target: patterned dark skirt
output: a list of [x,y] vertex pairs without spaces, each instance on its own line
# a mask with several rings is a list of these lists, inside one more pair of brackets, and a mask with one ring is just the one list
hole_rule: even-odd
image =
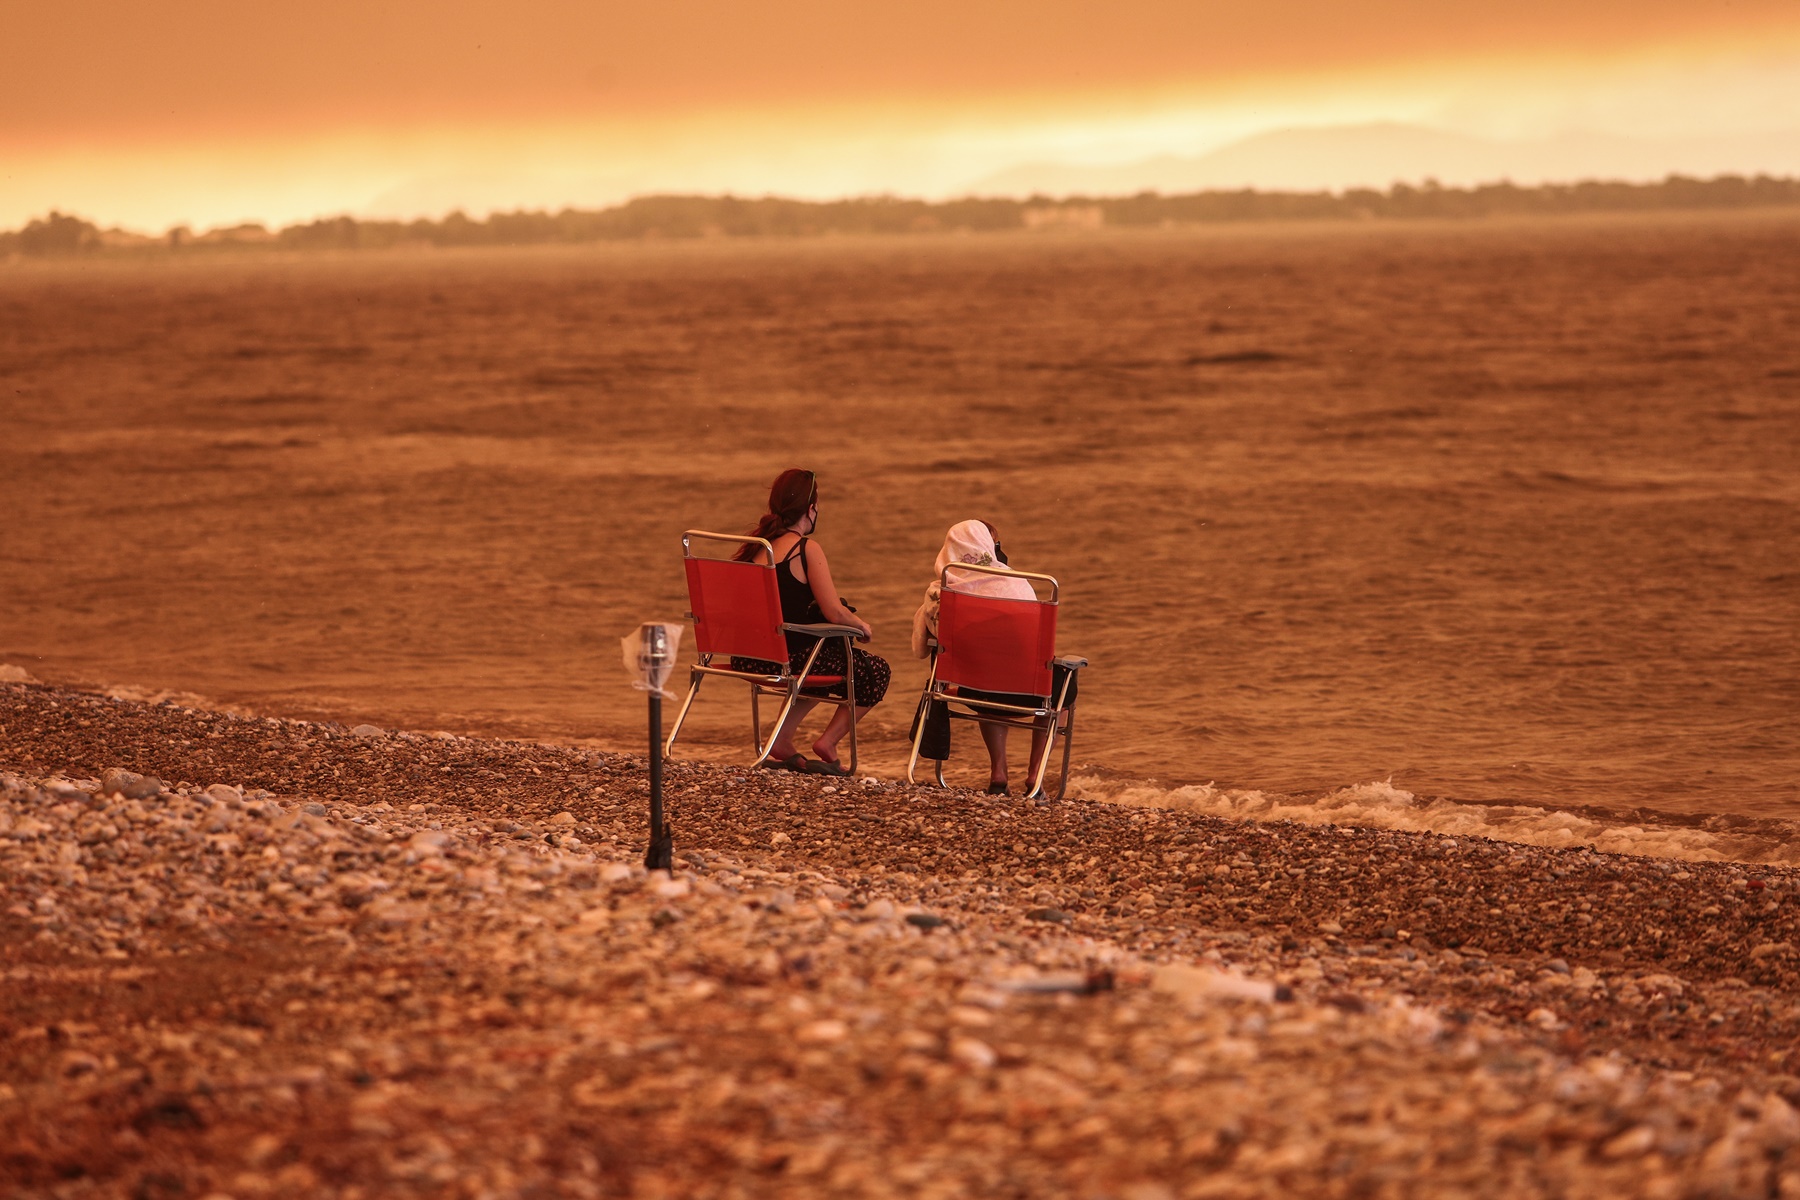
[[[891,666],[884,658],[859,648],[851,647],[857,703],[859,707],[875,706],[884,699],[891,680]],[[813,675],[842,676],[846,674],[844,658],[845,641],[841,638],[832,638],[825,642],[813,667]],[[781,668],[773,662],[748,658],[735,657],[730,660],[733,670],[771,674],[778,674]],[[846,686],[840,682],[821,688],[804,688],[802,694],[846,697]],[[791,655],[788,670],[797,671],[804,665],[811,648],[807,646]]]

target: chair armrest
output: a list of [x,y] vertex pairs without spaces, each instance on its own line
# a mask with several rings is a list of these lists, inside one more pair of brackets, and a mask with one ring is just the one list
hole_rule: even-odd
[[1081,657],[1070,656],[1068,657],[1056,657],[1051,661],[1055,664],[1070,670],[1078,670],[1088,665],[1088,659]]
[[818,624],[800,624],[784,623],[781,627],[783,631],[820,637],[845,636],[858,639],[863,636],[862,629],[852,626],[822,623]]

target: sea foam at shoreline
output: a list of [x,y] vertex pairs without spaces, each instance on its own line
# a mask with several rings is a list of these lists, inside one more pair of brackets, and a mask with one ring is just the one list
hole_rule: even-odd
[[1683,860],[1800,866],[1795,824],[1776,820],[1735,821],[1732,828],[1716,828],[1728,819],[1710,817],[1701,826],[1666,824],[1653,820],[1636,823],[1604,821],[1584,814],[1531,805],[1472,804],[1451,799],[1416,796],[1385,781],[1355,784],[1315,797],[1219,787],[1211,783],[1173,787],[1079,775],[1069,781],[1070,796],[1111,803],[1200,813],[1241,820],[1345,826],[1475,837],[1550,848],[1591,847],[1604,852]]

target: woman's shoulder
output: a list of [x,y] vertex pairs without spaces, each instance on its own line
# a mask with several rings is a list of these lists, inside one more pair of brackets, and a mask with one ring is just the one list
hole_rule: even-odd
[[789,531],[781,534],[771,540],[771,545],[778,559],[799,553],[810,553],[814,544],[807,536],[797,535]]

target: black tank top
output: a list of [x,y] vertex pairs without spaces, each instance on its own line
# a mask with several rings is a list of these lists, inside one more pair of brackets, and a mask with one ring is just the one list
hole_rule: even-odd
[[[777,566],[777,582],[783,618],[787,624],[813,624],[822,622],[823,618],[810,585],[794,577],[791,563],[799,556],[804,565],[804,552],[808,539],[802,536]],[[791,654],[811,647],[813,639],[807,636],[788,633],[787,638]]]

